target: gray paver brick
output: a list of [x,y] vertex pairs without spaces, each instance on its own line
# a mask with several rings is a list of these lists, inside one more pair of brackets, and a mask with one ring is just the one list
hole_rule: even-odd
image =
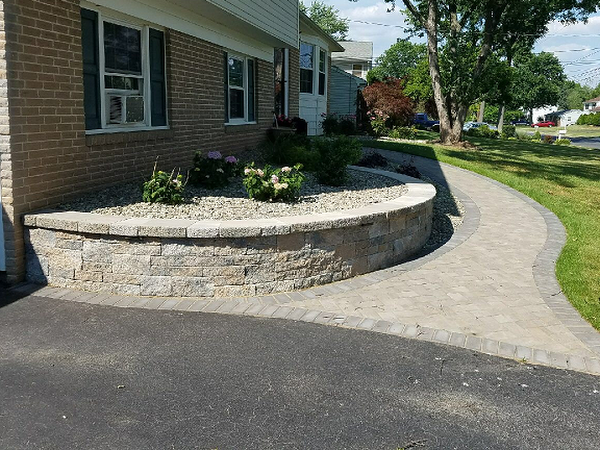
[[192,303],[192,304],[188,309],[188,311],[192,312],[196,312],[201,311],[208,305],[209,301],[207,300],[197,300]]

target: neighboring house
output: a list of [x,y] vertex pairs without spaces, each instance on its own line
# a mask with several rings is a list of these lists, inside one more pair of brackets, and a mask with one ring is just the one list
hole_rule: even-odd
[[338,67],[348,73],[366,80],[367,72],[372,68],[373,58],[373,42],[367,42],[343,41],[338,43],[343,47],[345,51],[339,54],[334,54],[332,57],[332,64]]
[[531,121],[534,123],[541,121],[545,119],[546,115],[556,112],[558,108],[557,106],[543,106],[545,107],[538,108],[534,108],[532,111]]
[[546,114],[545,119],[549,121],[556,122],[557,126],[561,126],[566,127],[575,124],[580,116],[588,113],[581,110],[565,110],[561,111],[557,111],[552,113]]
[[[0,241],[5,243],[5,257],[0,254],[0,270],[5,269],[5,280],[16,283],[25,274],[23,214],[48,207],[107,186],[148,177],[157,158],[160,169],[189,168],[195,151],[219,150],[227,154],[238,154],[260,142],[273,122],[273,110],[290,116],[305,115],[314,133],[318,132],[318,115],[327,109],[330,52],[343,49],[305,17],[300,18],[297,0],[281,0],[277,2],[252,2],[245,0],[55,0],[3,0],[0,5],[0,44],[5,51],[0,53],[1,104],[0,147],[2,222]],[[299,27],[303,29],[302,42],[312,47],[312,58],[303,57],[303,72],[300,68]]]
[[600,97],[596,97],[596,98],[585,101],[583,107],[584,111],[593,112],[600,112]]
[[338,116],[353,115],[357,115],[358,111],[358,103],[357,101],[359,93],[366,85],[366,80],[352,75],[333,65],[331,71],[331,79],[330,86],[331,94],[329,108],[329,112],[337,114]]

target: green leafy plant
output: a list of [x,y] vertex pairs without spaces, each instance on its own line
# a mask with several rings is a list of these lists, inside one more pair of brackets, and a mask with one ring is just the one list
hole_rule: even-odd
[[183,180],[183,176],[180,174],[175,175],[175,169],[170,173],[156,170],[156,165],[155,165],[152,176],[149,180],[143,183],[142,198],[144,202],[153,203],[171,204],[173,205],[183,203],[183,194],[186,183]]
[[558,139],[554,141],[554,145],[565,146],[569,146],[571,145],[571,141],[570,140],[566,138],[561,138],[563,139]]
[[321,114],[322,120],[320,125],[323,131],[323,133],[327,136],[338,134],[339,130],[339,124],[337,114],[333,113],[328,114],[326,113]]
[[266,140],[261,145],[259,149],[264,160],[276,165],[285,165],[292,166],[300,163],[306,170],[313,171],[318,167],[319,161],[319,155],[311,147],[310,140],[304,136],[293,134],[282,135],[273,141]]
[[388,137],[395,139],[405,139],[412,140],[416,139],[417,135],[417,131],[415,127],[403,127],[395,126],[389,133]]
[[371,115],[369,123],[372,135],[377,138],[384,136],[388,134],[389,130],[386,125],[386,121],[385,117],[377,115]]
[[217,151],[212,151],[205,156],[200,152],[196,152],[193,162],[194,167],[191,172],[190,179],[192,183],[209,188],[216,188],[224,186],[228,184],[231,177],[236,174],[238,160],[233,156],[228,156],[224,158],[221,153]]
[[347,179],[347,165],[356,163],[361,159],[362,153],[362,146],[358,140],[344,136],[337,136],[332,138],[320,137],[313,140],[313,147],[319,155],[319,165],[316,171],[317,178],[320,183],[333,186],[340,186],[344,184]]
[[293,167],[285,166],[280,169],[265,165],[263,169],[255,168],[253,163],[244,169],[244,176],[243,183],[250,198],[262,201],[279,201],[290,202],[298,199],[301,187],[306,177],[299,171],[302,167],[299,163]]
[[541,142],[542,138],[541,134],[539,130],[536,130],[532,137],[531,141]]

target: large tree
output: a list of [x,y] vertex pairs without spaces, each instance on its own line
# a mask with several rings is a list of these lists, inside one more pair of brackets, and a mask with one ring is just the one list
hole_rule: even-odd
[[377,81],[382,81],[386,78],[396,78],[400,79],[409,75],[418,65],[422,61],[427,58],[427,47],[423,44],[415,44],[405,39],[400,39],[376,59],[376,67],[367,73],[367,81],[370,83]]
[[565,77],[563,68],[559,60],[553,54],[543,52],[538,55],[531,53],[524,55],[520,55],[515,61],[513,90],[513,105],[524,109],[530,112],[531,120],[537,120],[537,118],[531,117],[531,111],[535,108],[546,106],[556,105],[560,98],[561,90],[566,78]]
[[[524,4],[532,10],[539,7],[549,10],[547,18],[542,23],[545,33],[548,23],[552,20],[574,21],[583,19],[590,13],[597,10],[600,2],[596,0],[485,0],[481,1],[469,0],[401,0],[414,32],[424,34],[427,40],[429,70],[432,81],[433,95],[440,118],[440,139],[443,143],[454,144],[461,140],[463,125],[470,105],[479,99],[484,95],[483,88],[486,78],[490,76],[489,59],[508,33],[520,34],[527,33],[526,23],[529,19],[524,15],[515,15],[510,12]],[[385,0],[394,6],[401,1]],[[445,60],[445,67],[441,66]]]
[[307,7],[301,0],[300,5],[300,10],[313,20],[318,26],[337,40],[346,40],[349,29],[348,20],[339,16],[339,11],[332,6],[328,5],[321,1],[315,0]]

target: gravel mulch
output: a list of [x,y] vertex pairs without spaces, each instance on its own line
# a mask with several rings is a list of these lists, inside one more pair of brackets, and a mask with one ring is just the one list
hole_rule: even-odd
[[179,205],[152,204],[141,202],[140,183],[130,183],[112,187],[86,196],[76,201],[61,205],[60,209],[130,217],[186,219],[197,220],[207,219],[220,220],[252,219],[324,213],[350,209],[390,200],[402,196],[406,191],[406,185],[387,177],[349,170],[349,179],[345,186],[333,187],[319,184],[312,174],[306,174],[307,179],[303,185],[299,201],[294,203],[269,203],[249,199],[240,179],[233,180],[231,184],[222,189],[210,190],[189,185],[186,188],[186,203]]

